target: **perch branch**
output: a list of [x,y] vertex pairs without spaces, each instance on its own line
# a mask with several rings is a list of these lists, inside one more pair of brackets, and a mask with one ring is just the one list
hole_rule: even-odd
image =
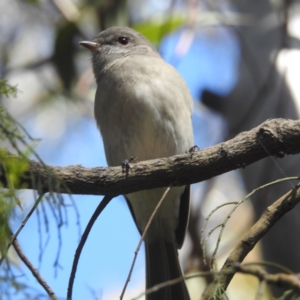
[[284,195],[266,209],[260,218],[252,227],[240,241],[229,255],[219,273],[214,283],[209,286],[204,292],[201,299],[209,299],[216,289],[223,291],[225,291],[230,282],[234,275],[234,272],[229,272],[235,267],[237,263],[241,263],[247,255],[254,247],[256,244],[272,227],[283,215],[293,209],[300,201],[300,183],[295,188]]
[[[119,167],[109,167],[85,168],[80,165],[62,167],[46,166],[34,161],[29,161],[27,170],[21,179],[19,189],[37,189],[41,192],[70,193],[74,194],[101,195],[109,194],[114,196],[152,188],[165,187],[170,185],[179,186],[203,181],[232,170],[244,167],[270,155],[281,158],[285,155],[300,153],[300,121],[284,119],[273,119],[265,122],[250,131],[241,133],[232,139],[212,147],[188,154],[177,155],[172,157],[139,162],[133,164],[127,177],[122,173],[121,162]],[[5,188],[7,184],[3,166],[6,160],[18,160],[19,158],[7,152],[5,160],[0,163],[0,182]]]

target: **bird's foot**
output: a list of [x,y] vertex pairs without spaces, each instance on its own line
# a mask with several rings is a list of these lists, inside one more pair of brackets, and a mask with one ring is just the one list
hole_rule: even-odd
[[190,148],[188,152],[191,154],[191,159],[192,157],[194,152],[198,151],[201,149],[196,145],[194,145],[194,146]]
[[127,176],[130,169],[131,169],[130,164],[130,163],[134,163],[138,162],[138,158],[136,157],[130,157],[129,159],[125,159],[122,163],[122,173],[125,173],[126,175]]

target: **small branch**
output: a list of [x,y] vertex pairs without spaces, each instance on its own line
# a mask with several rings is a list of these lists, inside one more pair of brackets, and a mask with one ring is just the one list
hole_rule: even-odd
[[111,196],[105,196],[97,207],[90,220],[89,221],[83,234],[79,244],[76,250],[75,256],[73,262],[72,268],[69,280],[68,288],[67,293],[67,300],[71,300],[72,298],[73,285],[74,283],[77,267],[82,250],[87,239],[90,231],[98,217],[106,206],[111,201],[113,197]]
[[74,3],[72,1],[68,0],[52,0],[52,2],[57,8],[63,16],[68,22],[72,22],[76,23],[78,20],[80,16],[80,13],[78,9]]
[[134,257],[128,276],[121,294],[120,299],[122,300],[124,296],[127,286],[131,278],[132,273],[137,257],[139,251],[146,234],[151,224],[153,219],[161,205],[162,205],[163,201],[167,195],[170,190],[170,186],[169,186],[164,193],[156,206],[148,221],[140,239],[137,247],[134,253]]
[[288,274],[282,273],[272,274],[268,274],[267,272],[260,268],[254,267],[247,267],[238,263],[234,264],[234,266],[235,271],[240,273],[252,275],[256,277],[261,281],[264,281],[269,284],[275,285],[278,287],[282,287],[286,289],[292,289],[298,292],[300,292],[300,279],[299,275],[295,274]]
[[218,285],[220,290],[225,291],[230,282],[234,275],[234,273],[226,272],[228,270],[232,270],[237,262],[242,262],[249,252],[253,249],[256,244],[272,227],[283,215],[293,209],[300,201],[300,183],[295,188],[287,193],[266,209],[259,220],[255,223],[249,231],[240,241],[235,248],[230,254],[226,260],[216,280],[214,285],[209,286],[204,292],[201,299],[209,299],[211,295]]
[[208,225],[208,223],[212,215],[221,208],[226,206],[229,205],[236,205],[239,203],[237,202],[228,202],[218,206],[210,212],[208,216],[205,219],[204,225],[203,226],[201,230],[200,241],[201,247],[202,245],[203,255],[203,260],[206,266],[207,263],[206,258],[207,260],[206,253],[206,243],[208,239],[214,230],[221,226],[225,225],[222,223],[218,225],[213,229],[211,230],[205,240],[204,239],[204,233]]
[[163,282],[152,287],[139,294],[138,296],[131,299],[132,300],[137,300],[141,298],[146,295],[150,294],[168,286],[174,285],[184,280],[186,280],[185,281],[193,278],[204,277],[210,277],[216,274],[216,272],[212,271],[205,271],[203,272],[196,272],[192,274],[183,276]]
[[58,298],[55,294],[53,290],[50,288],[46,282],[42,277],[36,268],[32,264],[25,255],[22,250],[21,247],[16,238],[15,238],[12,243],[15,250],[18,255],[22,261],[27,267],[31,272],[32,274],[37,280],[47,293],[49,296],[51,300],[58,300]]
[[[32,214],[35,210],[42,199],[43,198],[43,194],[41,194],[35,202],[33,206],[22,222],[15,234],[12,234],[10,241],[7,246],[7,251],[16,239],[21,231],[24,227],[27,222]],[[0,267],[1,265],[2,264],[5,257],[3,255],[0,260]]]
[[256,295],[255,300],[259,300],[263,299],[263,295],[266,288],[266,281],[262,280],[259,283],[258,289]]
[[[39,189],[44,192],[49,192],[94,195],[103,195],[108,194],[113,195],[126,194],[142,190],[170,186],[180,186],[203,181],[232,170],[242,168],[268,156],[282,157],[288,154],[300,154],[300,121],[281,119],[272,119],[249,131],[241,133],[231,140],[193,153],[192,157],[188,154],[177,155],[172,157],[140,162],[133,165],[131,171],[127,177],[122,173],[121,162],[120,167],[98,168],[84,168],[80,165],[63,167],[44,166],[34,161],[29,161],[28,170],[20,180],[21,184],[18,188]],[[5,160],[0,163],[0,182],[6,187],[5,175],[1,170],[1,164],[5,164],[6,159],[11,160],[19,160],[15,155],[7,153]]]
[[285,273],[288,274],[293,274],[293,272],[291,270],[284,266],[274,262],[264,261],[257,261],[253,262],[243,263],[243,266],[247,267],[250,266],[258,266],[267,267],[280,270],[280,271]]
[[237,202],[225,218],[222,223],[221,223],[211,230],[208,235],[207,238],[208,239],[212,232],[219,227],[221,227],[221,229],[219,233],[217,243],[212,255],[211,260],[211,268],[213,268],[216,263],[216,255],[221,242],[223,233],[227,223],[233,214],[239,206],[251,197],[252,197],[252,195],[258,191],[263,189],[277,184],[281,182],[287,181],[291,182],[293,180],[299,180],[299,177],[287,177],[285,178],[279,179],[261,186],[255,189],[243,198],[241,201]]

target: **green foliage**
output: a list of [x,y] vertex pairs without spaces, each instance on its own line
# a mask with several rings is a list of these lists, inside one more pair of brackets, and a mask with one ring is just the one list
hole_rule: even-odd
[[147,37],[154,45],[158,45],[161,41],[164,36],[173,31],[185,23],[186,19],[184,16],[178,15],[176,16],[172,15],[172,16],[163,20],[163,22],[160,20],[154,20],[147,22],[141,23],[134,26],[133,27],[133,28]]
[[36,5],[40,4],[40,0],[27,0],[25,1],[29,4]]
[[[21,177],[27,169],[28,167],[28,155],[24,153],[17,159],[9,154],[5,149],[1,148],[0,149],[0,174],[1,178],[5,178],[5,187],[9,189],[9,190],[13,190],[16,188],[26,188],[26,186],[21,186],[20,183],[20,179]],[[4,188],[3,183],[0,182],[0,187]]]
[[220,286],[217,282],[213,282],[209,285],[211,286],[210,292],[211,290],[211,294],[208,299],[211,300],[228,300],[228,298],[226,294],[226,292],[221,285]]
[[57,29],[56,33],[56,37],[54,50],[53,57],[53,62],[57,70],[66,91],[70,91],[72,83],[76,75],[75,61],[74,58],[75,53],[74,40],[78,33],[77,24],[69,22],[63,24]]
[[15,121],[13,119],[7,112],[4,108],[4,107],[0,105],[0,140],[8,140],[13,146],[16,144],[16,140],[22,137],[18,128],[16,125]]
[[[21,137],[20,132],[18,129],[14,120],[8,113],[5,108],[1,105],[0,106],[0,140],[4,140],[3,141],[7,140],[13,145],[15,144],[15,140]],[[6,80],[0,80],[0,95],[2,94],[6,96],[6,97],[10,97],[11,96],[16,97],[17,93],[17,87],[15,86],[9,85]]]
[[[24,138],[18,125],[15,121],[9,114],[4,107],[0,105],[0,139],[10,148],[14,149],[18,154],[19,158],[17,159],[13,158],[6,149],[0,148],[0,176],[1,180],[0,185],[0,249],[1,255],[6,256],[7,244],[10,238],[9,222],[12,212],[16,205],[21,206],[18,196],[16,192],[16,188],[26,188],[20,186],[20,179],[21,177],[27,169],[28,165],[28,157],[32,152],[32,148],[24,142]],[[15,97],[17,93],[17,88],[8,84],[6,80],[0,80],[0,93],[8,97],[12,96]],[[22,151],[20,145],[19,145],[21,141],[23,144]]]
[[17,93],[17,88],[16,86],[12,86],[7,83],[7,80],[0,79],[0,94],[2,94],[6,96],[6,97],[13,96],[15,97]]
[[10,217],[14,206],[10,200],[9,200],[12,195],[11,191],[6,191],[1,189],[0,192],[0,248],[1,256],[6,256],[7,252],[7,245],[9,241],[10,237],[10,232],[8,224],[8,221]]

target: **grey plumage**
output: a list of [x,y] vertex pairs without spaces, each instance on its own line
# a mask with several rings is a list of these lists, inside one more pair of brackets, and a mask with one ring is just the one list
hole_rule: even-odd
[[[92,51],[93,68],[98,87],[95,100],[95,116],[103,139],[107,161],[110,166],[119,166],[123,160],[132,156],[136,156],[141,160],[145,160],[170,156],[183,153],[193,146],[193,138],[191,121],[192,105],[192,100],[186,84],[176,70],[164,61],[145,37],[129,28],[119,27],[112,27],[100,33],[93,43],[83,42],[81,43]],[[189,204],[189,187],[173,187],[170,191],[156,215],[145,238],[146,247],[146,261],[147,287],[182,275],[178,259],[177,248],[181,247],[183,242],[188,218]],[[139,231],[143,231],[147,222],[166,188],[160,188],[133,193],[125,196],[128,202]],[[172,300],[184,300],[189,298],[184,282],[168,287],[149,295],[147,299]]]

